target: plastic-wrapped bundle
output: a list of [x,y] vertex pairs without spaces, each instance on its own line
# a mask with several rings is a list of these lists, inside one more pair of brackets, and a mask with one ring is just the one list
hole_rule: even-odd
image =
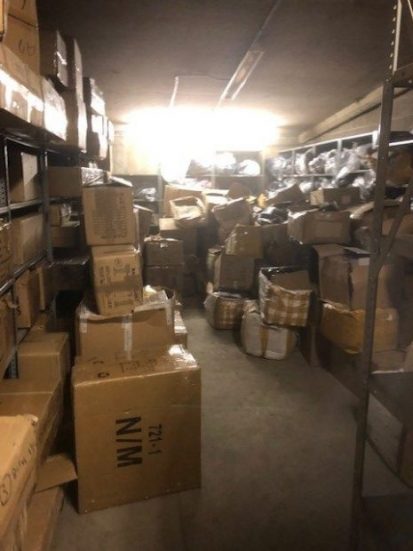
[[303,175],[307,174],[309,171],[309,164],[314,158],[314,149],[310,149],[302,153],[297,153],[295,159],[295,164],[294,171],[296,174]]
[[237,161],[234,155],[230,152],[224,152],[216,155],[215,166],[216,166],[216,170],[218,174],[227,174],[231,175],[235,173],[237,166]]
[[208,322],[213,328],[223,330],[230,330],[239,329],[241,323],[245,300],[241,295],[223,292],[213,292],[208,295],[204,303],[206,314],[206,318]]
[[345,149],[340,153],[339,166],[340,168],[336,178],[337,186],[347,185],[349,184],[347,177],[356,171],[361,170],[361,161],[359,155],[355,149]]
[[292,158],[286,158],[282,156],[279,156],[274,158],[267,160],[266,165],[267,170],[270,175],[271,176],[276,179],[282,179],[286,175],[292,173]]
[[261,173],[261,169],[260,165],[257,161],[251,160],[245,160],[237,164],[237,174],[246,176],[255,177],[259,176]]

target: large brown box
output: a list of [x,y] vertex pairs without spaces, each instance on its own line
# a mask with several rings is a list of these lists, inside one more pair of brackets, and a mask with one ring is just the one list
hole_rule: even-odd
[[83,97],[83,68],[82,55],[77,41],[72,37],[65,36],[65,41],[67,50],[68,68],[68,88],[76,92],[77,96]]
[[181,296],[184,290],[184,285],[183,281],[184,273],[184,264],[169,266],[165,265],[159,266],[146,266],[144,269],[144,276],[145,284],[154,287],[159,287],[170,290],[174,290]]
[[55,261],[53,267],[53,274],[54,288],[60,291],[66,290],[75,291],[84,291],[90,283],[89,270],[89,256],[82,255]]
[[42,214],[31,214],[20,217],[13,218],[12,223],[12,241],[13,261],[14,265],[18,266],[35,259],[45,251],[44,234],[44,222]]
[[65,102],[66,111],[68,122],[66,143],[74,148],[79,149],[82,151],[86,151],[87,145],[87,122],[86,107],[81,97],[77,95],[76,91],[66,90],[60,94]]
[[143,301],[142,264],[141,257],[138,251],[132,246],[118,245],[120,246],[108,246],[92,247],[92,264],[95,298],[99,314],[106,316],[118,316],[130,314]]
[[271,192],[261,195],[258,200],[258,203],[261,208],[266,208],[270,206],[278,205],[284,203],[300,203],[305,201],[305,196],[301,190],[300,186],[298,184],[294,184],[277,190],[275,192]]
[[160,233],[161,237],[179,240],[183,241],[184,255],[195,255],[197,252],[197,228],[178,228],[174,219],[172,218],[161,218],[159,221],[159,225]]
[[190,196],[181,197],[170,201],[170,207],[174,218],[178,227],[186,228],[191,227],[197,227],[204,224],[206,221],[206,212],[204,204],[199,197],[188,195]]
[[52,79],[59,87],[67,88],[69,84],[68,71],[68,59],[66,43],[61,35],[58,31],[50,30],[42,30],[40,39],[41,49],[41,74]]
[[9,364],[15,343],[15,333],[13,307],[12,297],[11,292],[5,295],[0,297],[0,381]]
[[14,17],[31,25],[37,28],[38,24],[37,4],[36,0],[9,0],[8,13]]
[[223,253],[215,260],[214,279],[214,290],[222,290],[249,291],[253,287],[255,271],[255,261],[253,258],[228,255]]
[[176,345],[166,350],[146,351],[130,361],[116,363],[104,362],[77,363],[74,370],[72,384],[73,388],[78,486],[79,511],[84,513],[165,494],[200,487],[201,371],[194,358],[180,346]]
[[172,217],[173,215],[172,209],[170,203],[171,199],[172,200],[178,199],[183,197],[192,196],[196,197],[202,200],[203,189],[192,186],[186,186],[166,185],[164,188],[164,217]]
[[145,257],[145,266],[178,266],[183,264],[184,260],[183,242],[178,240],[155,237],[150,237],[145,240],[144,259]]
[[81,198],[83,187],[94,184],[103,184],[106,180],[106,173],[100,169],[77,167],[48,167],[47,172],[47,178],[49,189],[49,194],[51,197],[74,198]]
[[83,90],[84,100],[87,106],[87,109],[97,115],[105,115],[106,111],[105,102],[103,92],[99,89],[94,78],[84,77],[83,82]]
[[307,211],[290,213],[288,223],[288,231],[291,238],[303,244],[323,244],[332,243],[345,244],[350,242],[350,217],[349,212],[343,211],[330,211],[311,210]]
[[232,200],[225,204],[213,207],[213,213],[220,226],[222,231],[230,232],[237,224],[246,225],[250,224],[251,220],[251,207],[247,200],[240,198],[241,199]]
[[84,301],[78,308],[77,317],[77,354],[86,359],[95,358],[126,358],[136,351],[155,347],[166,346],[174,342],[174,332],[173,303],[163,291],[147,300],[131,314],[127,316],[111,317],[100,316],[92,311]]
[[43,103],[44,109],[42,120],[42,128],[46,129],[49,133],[61,140],[66,140],[68,123],[65,104],[64,100],[56,90],[50,81],[44,78],[41,78],[41,86],[44,105]]
[[323,188],[310,192],[310,201],[311,205],[321,205],[329,203],[336,203],[339,208],[345,209],[353,205],[361,203],[360,188],[356,187],[348,187],[344,188]]
[[38,275],[39,281],[40,309],[41,311],[45,311],[48,307],[52,301],[55,294],[54,284],[53,279],[53,265],[45,261],[44,261],[37,265],[35,269]]
[[39,32],[38,28],[31,25],[11,15],[8,17],[7,30],[3,43],[7,47],[16,55],[36,74],[40,74],[40,45]]
[[145,238],[149,235],[152,222],[153,215],[153,211],[147,208],[140,206],[134,206],[135,215],[138,219],[138,227],[139,225],[138,235],[139,247],[143,250]]
[[175,343],[184,347],[184,348],[188,348],[188,331],[185,325],[181,312],[177,310],[175,312],[174,323]]
[[134,215],[133,204],[133,190],[131,186],[123,185],[115,185],[106,185],[88,186],[83,189],[83,200],[86,236],[87,242],[89,246],[100,245],[116,245],[127,244],[134,245],[136,241],[136,219]]
[[10,276],[12,261],[12,241],[11,224],[7,222],[3,223],[0,219],[0,287]]
[[76,249],[80,247],[81,243],[81,227],[79,222],[71,222],[63,226],[51,226],[50,230],[51,244],[53,248],[72,248]]
[[9,153],[9,165],[10,191],[10,196],[11,202],[23,202],[37,199],[41,197],[41,188],[38,173],[38,160],[36,155],[29,154],[24,152],[11,150]]
[[46,551],[50,549],[53,542],[53,538],[59,515],[64,503],[64,493],[62,487],[56,487],[44,491],[35,493],[30,503],[27,514],[27,532],[22,551]]
[[232,231],[230,235],[226,240],[225,249],[226,254],[254,258],[259,259],[263,257],[263,244],[261,226],[241,225],[237,225]]
[[37,271],[33,270],[27,270],[16,282],[16,292],[18,304],[17,319],[17,328],[30,328],[34,323],[40,312],[40,292],[39,277]]

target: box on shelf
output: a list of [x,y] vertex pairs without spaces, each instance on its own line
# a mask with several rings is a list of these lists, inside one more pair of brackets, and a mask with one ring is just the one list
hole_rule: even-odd
[[0,297],[0,380],[3,375],[11,359],[11,355],[13,351],[15,344],[14,308],[11,292],[6,294]]
[[44,222],[42,214],[31,214],[13,218],[11,223],[12,229],[12,241],[13,261],[14,265],[18,266],[35,259],[45,251],[44,234]]
[[175,266],[173,265],[182,266],[184,259],[183,242],[175,239],[168,239],[156,236],[152,237],[148,237],[145,241],[144,257],[145,259],[145,266]]
[[0,68],[8,75],[8,79],[3,79],[0,83],[0,107],[2,110],[2,118],[6,118],[5,124],[16,124],[17,121],[12,117],[8,117],[8,113],[24,121],[28,121],[29,117],[28,75],[28,69],[24,62],[7,47],[0,43]]
[[70,203],[63,203],[61,204],[53,204],[49,205],[49,219],[50,225],[58,227],[67,225],[70,222],[72,214],[72,208]]
[[82,55],[77,41],[73,37],[65,36],[64,38],[66,45],[67,52],[68,84],[68,89],[75,91],[78,96],[83,97],[83,68]]
[[[192,355],[177,344],[166,350],[145,351],[129,361],[121,362],[83,362],[79,359],[75,367],[72,381],[74,404],[76,455],[78,471],[78,483],[79,511],[84,513],[169,493],[200,487],[200,468],[201,376],[200,369]],[[92,423],[94,438],[90,438]]]
[[38,21],[37,4],[36,0],[24,0],[23,2],[20,0],[9,0],[8,11],[9,15],[10,15],[35,27],[39,26],[38,25]]
[[[323,336],[342,349],[351,354],[357,354],[362,351],[363,343],[365,314],[365,310],[348,310],[336,304],[324,303],[323,308],[322,319],[320,329]],[[390,308],[383,309],[377,308],[376,313],[375,330],[374,349],[376,352],[397,349],[398,339],[398,333],[399,317],[396,309]]]
[[5,222],[0,219],[0,286],[10,277],[12,261],[12,244],[11,225],[9,222]]
[[67,138],[68,119],[67,118],[65,101],[55,89],[53,85],[46,79],[42,77],[41,82],[44,103],[43,122],[42,127],[55,137],[63,141]]
[[30,503],[27,514],[27,533],[25,538],[24,551],[38,551],[50,549],[53,541],[53,538],[59,515],[64,503],[64,493],[61,487],[56,487],[45,491],[35,493]]
[[288,231],[291,238],[303,244],[323,244],[332,243],[345,244],[350,242],[350,216],[349,212],[343,211],[333,211],[309,210],[307,211],[290,213],[288,223]]
[[55,291],[53,281],[53,265],[45,261],[43,261],[34,268],[38,275],[39,285],[40,311],[46,311],[48,307],[52,301],[55,294]]
[[225,244],[225,253],[228,255],[234,255],[244,257],[249,257],[258,259],[263,257],[263,244],[261,226],[251,226],[237,225],[232,231]]
[[311,205],[320,206],[325,204],[334,203],[341,209],[345,209],[353,205],[359,204],[361,203],[360,188],[356,187],[348,187],[344,188],[323,188],[310,192],[310,201]]
[[60,32],[55,30],[42,30],[40,37],[41,59],[40,67],[42,75],[52,79],[56,86],[63,88],[67,88],[69,84],[68,71],[68,57],[66,44]]
[[183,242],[184,255],[197,254],[197,228],[194,227],[190,228],[179,228],[173,218],[160,218],[159,221],[160,236],[167,239],[175,239]]
[[222,330],[231,330],[240,329],[244,307],[246,299],[242,296],[234,293],[218,292],[208,292],[204,304],[207,322],[215,329]]
[[66,90],[61,93],[61,95],[65,103],[66,112],[68,123],[67,129],[66,144],[82,151],[86,151],[87,147],[87,126],[86,107],[81,97],[77,95],[76,91]]
[[133,189],[131,185],[124,184],[99,185],[88,186],[83,188],[83,202],[85,223],[86,237],[88,245],[92,246],[97,245],[112,245],[129,244],[134,245],[136,241],[136,220],[133,208]]
[[77,310],[77,327],[76,331],[77,343],[77,354],[86,359],[95,358],[126,358],[136,351],[154,347],[166,346],[174,342],[174,319],[173,315],[174,301],[168,297],[166,292],[162,291],[150,295],[144,294],[144,303],[127,316],[111,317],[101,316],[92,311],[87,303],[83,301]]
[[83,91],[84,101],[86,105],[88,110],[95,114],[104,116],[106,113],[105,102],[103,93],[97,85],[95,79],[87,77],[83,77]]
[[92,267],[95,299],[99,315],[107,316],[115,316],[126,315],[130,313],[141,304],[143,299],[142,264],[140,253],[131,245],[120,245],[118,246],[106,246],[92,247]]
[[37,156],[16,150],[9,150],[9,162],[10,198],[12,203],[34,200],[41,197],[41,189],[38,172],[38,161]]
[[188,348],[188,331],[186,327],[180,311],[176,310],[175,313],[174,320],[175,344],[182,345],[184,348]]
[[82,191],[84,187],[94,185],[106,183],[107,177],[105,172],[99,169],[78,167],[53,167],[49,166],[47,170],[47,179],[49,187],[49,194],[51,197],[74,198],[78,198],[82,197]]
[[16,280],[16,293],[18,305],[17,316],[17,328],[30,328],[34,323],[40,312],[40,292],[39,277],[36,270],[27,270]]
[[184,264],[169,266],[165,265],[159,266],[144,266],[144,278],[145,284],[155,287],[159,287],[175,291],[180,296],[182,296],[184,285],[183,286],[184,270]]
[[308,272],[305,270],[290,268],[263,268],[259,275],[259,295],[261,314],[262,319],[265,323],[283,326],[303,327],[307,325],[308,321],[311,303],[311,299],[313,290],[309,278]]
[[189,195],[188,196],[177,198],[170,201],[170,207],[177,226],[182,228],[197,227],[205,223],[206,221],[206,212],[204,204],[198,197]]
[[53,248],[72,248],[77,249],[81,244],[81,229],[80,222],[75,221],[67,223],[63,226],[51,226],[50,231],[51,243]]
[[215,260],[214,281],[214,290],[248,291],[252,289],[254,283],[255,267],[255,262],[253,258],[228,255],[223,253]]
[[292,330],[286,327],[280,327],[276,325],[269,325],[262,322],[260,312],[258,301],[246,301],[241,326],[241,338],[243,347],[246,353],[258,357],[263,357],[267,359],[278,360],[286,359],[294,350],[297,344],[297,334]]
[[41,61],[39,32],[38,28],[22,20],[10,15],[7,24],[7,31],[3,41],[4,45],[14,53],[36,74],[40,74]]

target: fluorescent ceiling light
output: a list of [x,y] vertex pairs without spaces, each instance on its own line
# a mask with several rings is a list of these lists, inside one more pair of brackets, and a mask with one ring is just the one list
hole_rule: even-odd
[[235,100],[238,95],[255,69],[264,54],[264,50],[260,49],[254,49],[247,52],[224,91],[221,97],[220,101],[227,100]]

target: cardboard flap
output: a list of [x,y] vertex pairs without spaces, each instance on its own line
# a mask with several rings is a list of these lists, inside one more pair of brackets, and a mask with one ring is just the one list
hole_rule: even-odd
[[36,488],[36,492],[40,492],[63,485],[72,481],[77,480],[77,475],[75,466],[70,457],[66,454],[56,454],[58,455],[51,456],[47,459],[40,469]]

